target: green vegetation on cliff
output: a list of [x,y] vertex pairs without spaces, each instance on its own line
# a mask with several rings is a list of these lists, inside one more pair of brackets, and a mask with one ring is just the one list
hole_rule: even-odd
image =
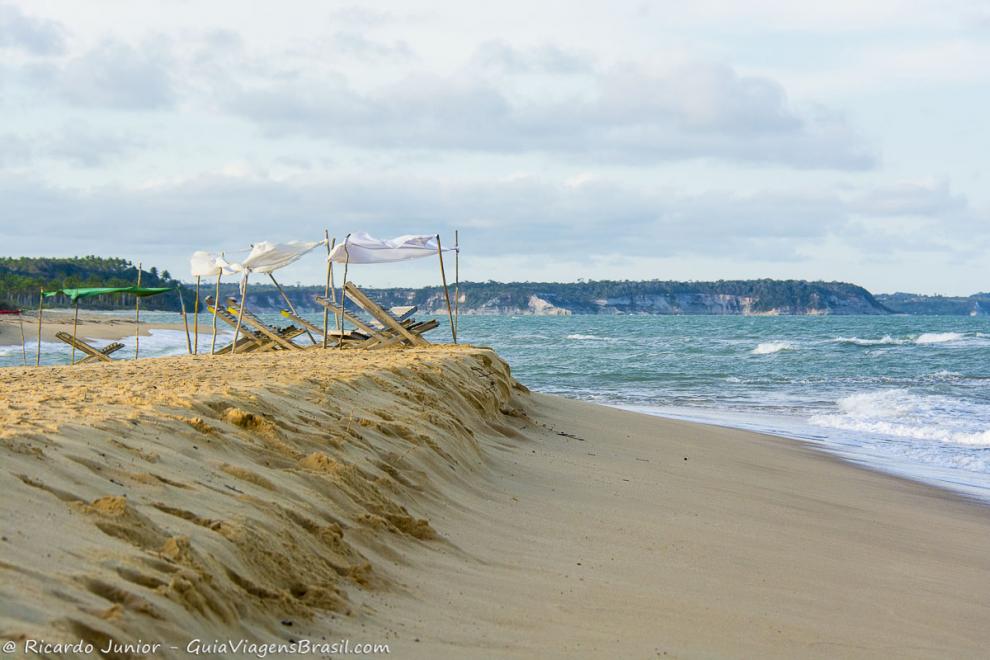
[[[0,257],[0,309],[37,307],[40,289],[53,290],[64,288],[95,287],[117,287],[132,286],[137,283],[137,267],[131,262],[123,259],[86,256],[82,257],[60,258]],[[113,309],[133,306],[133,296],[98,296],[86,301],[85,306],[92,309]],[[142,269],[141,284],[148,287],[172,287],[178,284],[167,271],[160,272],[154,267]],[[178,294],[170,293],[145,299],[141,306],[147,309],[170,310],[179,309]],[[67,305],[67,300],[46,300],[46,306]]]

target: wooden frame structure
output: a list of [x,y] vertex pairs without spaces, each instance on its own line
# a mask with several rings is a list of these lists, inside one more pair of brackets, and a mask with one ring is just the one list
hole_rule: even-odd
[[126,346],[122,343],[116,342],[110,344],[102,349],[98,349],[79,339],[63,331],[58,331],[55,335],[56,338],[72,347],[73,351],[78,350],[88,356],[72,364],[81,364],[98,361],[107,362],[112,362],[110,355]]
[[[243,352],[281,350],[286,348],[282,342],[286,342],[297,349],[303,348],[291,343],[291,340],[305,333],[305,329],[294,326],[282,329],[276,329],[264,324],[247,311],[244,320],[249,317],[264,327],[267,332],[256,332],[244,327],[240,328],[236,343],[237,352]],[[207,296],[204,300],[207,309],[215,318],[223,321],[233,328],[237,327],[238,320],[235,315],[238,310],[234,307],[229,305],[227,309],[217,309],[212,296]],[[235,346],[233,341],[225,346],[215,350],[214,354],[233,353]],[[271,335],[278,336],[278,340],[272,339]]]
[[[381,348],[398,344],[404,344],[412,346],[423,346],[431,344],[421,335],[438,327],[439,322],[435,319],[417,323],[411,316],[418,310],[415,306],[398,307],[386,310],[373,301],[354,284],[346,281],[342,290],[340,303],[322,296],[315,296],[315,302],[336,316],[340,328],[345,320],[355,326],[356,331],[336,331],[338,346],[342,347],[346,344],[361,348]],[[364,321],[345,309],[342,302],[348,299],[372,318],[368,323]],[[299,318],[287,310],[282,310],[282,315],[300,323],[306,323],[304,319]]]

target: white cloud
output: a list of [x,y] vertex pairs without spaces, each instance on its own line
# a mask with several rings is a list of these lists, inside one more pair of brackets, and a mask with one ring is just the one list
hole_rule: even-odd
[[22,50],[32,55],[43,56],[61,54],[65,48],[65,30],[59,22],[27,15],[15,6],[0,4],[0,48],[14,48]]
[[[740,75],[729,66],[694,61],[667,71],[655,71],[634,65],[620,65],[588,73],[588,89],[565,99],[517,92],[511,79],[486,79],[469,68],[454,75],[412,74],[368,92],[357,91],[343,75],[307,76],[247,83],[224,100],[225,110],[256,122],[269,136],[304,134],[364,148],[510,153],[545,152],[572,158],[599,159],[623,163],[643,163],[696,158],[715,158],[741,162],[780,163],[802,168],[868,169],[876,162],[871,150],[838,113],[817,108],[802,113],[792,106],[780,84],[765,78]],[[513,67],[523,67],[523,60],[513,60]]]
[[169,108],[174,104],[176,97],[171,78],[167,45],[161,40],[149,41],[136,46],[120,41],[108,39],[80,55],[55,64],[32,68],[35,81],[73,105],[122,110],[143,110]]
[[[4,200],[5,249],[15,252],[106,252],[91,230],[128,236],[113,248],[181,272],[189,249],[224,245],[231,235],[266,236],[276,226],[292,239],[332,221],[340,231],[366,228],[381,234],[459,228],[491,257],[475,259],[477,276],[499,276],[494,266],[515,255],[543,277],[602,276],[649,277],[661,261],[669,278],[740,274],[798,276],[805,263],[814,263],[819,277],[863,276],[867,285],[904,278],[903,289],[930,278],[965,291],[979,251],[988,245],[984,116],[990,58],[983,35],[986,7],[966,0],[803,3],[765,0],[743,3],[618,0],[583,4],[580,12],[556,3],[507,2],[473,6],[451,0],[361,3],[346,7],[302,0],[286,0],[248,12],[233,0],[175,5],[144,0],[122,3],[24,2],[0,5],[0,192]],[[135,218],[148,220],[133,232]]]
[[[240,168],[235,176],[219,175],[165,183],[139,189],[107,186],[84,193],[50,187],[20,176],[0,179],[9,227],[18,229],[3,239],[14,252],[35,252],[43,235],[44,250],[65,254],[109,249],[91,229],[99,225],[102,235],[118,235],[113,248],[126,254],[152,250],[169,255],[161,265],[179,273],[184,256],[196,249],[233,250],[260,239],[285,240],[318,235],[329,220],[335,233],[365,230],[384,236],[411,232],[450,233],[456,228],[470,227],[471,240],[489,256],[526,254],[548,261],[616,253],[642,257],[737,257],[769,263],[794,261],[825,241],[841,241],[853,253],[881,248],[886,253],[906,249],[944,254],[990,244],[990,228],[969,222],[978,216],[965,199],[932,189],[927,197],[916,189],[863,191],[852,194],[770,191],[748,194],[719,190],[688,196],[669,190],[639,190],[611,180],[588,180],[578,187],[537,177],[450,182],[428,178],[409,179],[375,175],[314,180],[297,178],[275,180]],[[939,240],[920,234],[895,231],[908,223],[941,228]],[[141,232],[133,232],[135,218],[141,218]],[[643,277],[648,273],[629,272],[627,277]]]

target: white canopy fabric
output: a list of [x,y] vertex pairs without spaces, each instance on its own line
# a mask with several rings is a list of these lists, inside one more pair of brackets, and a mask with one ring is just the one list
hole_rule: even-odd
[[229,262],[216,254],[203,251],[194,252],[190,260],[192,276],[215,276],[219,274],[225,275],[237,273],[270,273],[294,262],[319,245],[324,245],[326,240],[312,242],[292,241],[282,244],[263,241],[255,244],[246,258],[239,262]]
[[229,264],[217,254],[204,251],[195,251],[190,259],[190,266],[192,277],[214,277],[218,275],[229,275],[236,272],[229,268]]
[[[404,235],[388,240],[377,239],[364,232],[358,232],[350,235],[344,242],[337,244],[327,257],[328,261],[342,263],[346,261],[353,264],[389,263],[433,256],[437,255],[437,235]],[[454,248],[444,248],[444,251],[450,251]]]
[[239,264],[232,264],[231,267],[238,271],[249,272],[269,273],[293,263],[319,245],[325,245],[325,240],[312,242],[292,241],[282,244],[278,244],[266,241],[260,242],[254,245],[249,255]]

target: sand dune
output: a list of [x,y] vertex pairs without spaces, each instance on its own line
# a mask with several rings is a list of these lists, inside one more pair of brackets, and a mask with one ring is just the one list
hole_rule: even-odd
[[0,392],[0,515],[0,636],[17,640],[167,641],[157,657],[179,657],[191,638],[388,642],[394,657],[977,657],[990,643],[989,509],[923,486],[854,468],[799,444],[748,433],[664,420],[528,393],[491,350],[439,347],[393,352],[310,351],[293,354],[169,358],[88,366],[5,370]]

